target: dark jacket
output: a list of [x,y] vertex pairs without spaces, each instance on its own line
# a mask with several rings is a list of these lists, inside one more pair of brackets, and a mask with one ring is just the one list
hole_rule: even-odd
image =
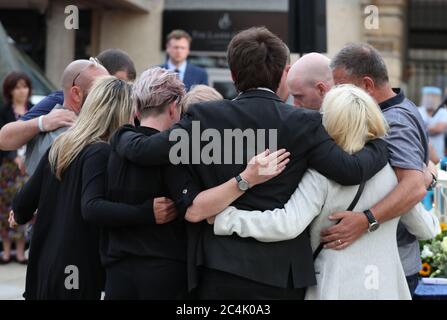
[[[158,165],[143,167],[132,163],[119,155],[114,151],[116,142],[112,136],[111,143],[112,150],[108,164],[108,192],[108,199],[114,202],[125,203],[131,205],[140,205],[149,201],[152,207],[153,198],[160,197],[168,197],[174,201],[177,207],[178,219],[165,224],[156,224],[153,210],[146,213],[141,217],[123,213],[126,220],[120,227],[103,228],[101,240],[101,256],[103,265],[108,266],[123,259],[137,257],[173,260],[182,262],[186,262],[186,232],[185,223],[183,218],[186,210],[196,195],[192,190],[188,193],[181,192],[185,189],[191,189],[188,185],[189,181],[189,174],[177,166]],[[156,129],[145,127],[136,127],[134,131],[150,136],[160,132]]]
[[[184,76],[183,82],[187,91],[189,91],[192,86],[195,85],[201,84],[208,85],[208,75],[205,69],[202,68],[194,65],[188,62],[187,65]],[[167,69],[168,67],[167,63],[161,65],[161,67]]]

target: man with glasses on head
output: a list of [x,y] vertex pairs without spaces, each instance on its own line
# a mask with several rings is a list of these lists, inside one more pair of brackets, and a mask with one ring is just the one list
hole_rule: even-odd
[[[108,71],[100,64],[98,60],[94,58],[90,58],[90,60],[77,60],[72,62],[67,66],[62,75],[62,85],[64,96],[64,100],[63,105],[57,104],[53,109],[63,109],[71,111],[77,115],[80,111],[94,80],[98,77],[108,75]],[[42,156],[51,145],[54,139],[69,128],[65,126],[53,131],[47,132],[48,128],[45,128],[43,124],[43,116],[39,116],[37,120],[39,129],[42,132],[28,142],[27,147],[25,163],[28,175],[32,175],[38,164]]]
[[[17,121],[12,122],[4,126],[0,130],[0,150],[8,151],[9,150],[15,150],[26,144],[42,131],[38,128],[38,121],[41,121],[42,125],[46,132],[50,132],[62,127],[68,127],[72,125],[76,119],[76,114],[72,111],[61,109],[52,110],[58,104],[62,105],[64,100],[64,95],[62,90],[58,90],[45,97]],[[127,53],[119,49],[106,49],[97,56],[98,61],[106,68],[109,74],[126,81],[134,81],[136,77],[136,70],[133,62]],[[37,120],[40,116],[44,116],[41,120]]]

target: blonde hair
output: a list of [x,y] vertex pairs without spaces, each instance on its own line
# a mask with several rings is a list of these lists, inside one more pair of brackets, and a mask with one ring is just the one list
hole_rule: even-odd
[[205,85],[194,85],[191,89],[183,98],[180,103],[183,112],[186,112],[190,105],[201,102],[221,100],[223,99],[223,96],[215,89],[209,86]]
[[361,89],[353,85],[347,84],[335,87],[327,93],[323,101],[321,110],[323,119],[323,124],[329,134],[335,141],[339,145],[347,152],[351,154],[360,150],[364,147],[365,143],[371,140],[384,137],[388,129],[387,123],[378,105],[371,96]]
[[130,123],[134,113],[131,97],[131,85],[124,81],[111,76],[106,76],[95,81],[78,117],[74,125],[55,140],[50,150],[49,156],[49,160],[52,171],[59,180],[62,180],[63,173],[86,146],[97,142],[108,141],[115,130],[126,123]]

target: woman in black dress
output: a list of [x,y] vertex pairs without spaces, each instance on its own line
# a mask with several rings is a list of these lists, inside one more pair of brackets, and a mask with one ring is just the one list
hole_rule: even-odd
[[[27,177],[25,172],[24,157],[26,147],[24,146],[18,150],[10,151],[0,151],[0,235],[2,239],[3,247],[3,251],[0,257],[0,264],[5,264],[11,262],[11,251],[12,239],[16,243],[16,253],[15,257],[18,263],[26,264],[25,251],[25,225],[15,229],[9,228],[8,221],[9,212],[11,211],[12,202],[14,195],[17,191],[24,183]],[[16,121],[28,111],[32,106],[30,100],[32,89],[30,78],[23,72],[13,71],[7,74],[3,82],[3,93],[5,104],[0,109],[0,129],[8,123]]]
[[58,137],[42,159],[35,173],[16,196],[13,205],[15,222],[23,224],[32,219],[34,212],[38,209],[31,245],[24,297],[28,299],[99,299],[103,288],[104,274],[100,264],[99,247],[99,231],[97,224],[105,225],[104,216],[106,216],[108,225],[121,225],[123,215],[147,215],[149,219],[152,214],[152,205],[135,207],[105,201],[107,163],[110,151],[108,141],[113,132],[120,126],[130,122],[133,116],[130,85],[114,77],[106,77],[97,81],[92,88],[85,102],[82,110],[74,126]]

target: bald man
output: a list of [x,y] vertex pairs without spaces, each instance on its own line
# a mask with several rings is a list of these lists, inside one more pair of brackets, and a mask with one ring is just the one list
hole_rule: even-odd
[[[20,120],[7,124],[0,129],[0,150],[9,151],[16,150],[26,144],[38,134],[44,132],[50,132],[63,127],[71,126],[76,119],[76,113],[67,108],[68,109],[55,109],[39,118],[35,116],[30,118]],[[88,60],[77,60],[75,64],[70,66],[75,70],[81,68],[87,64],[94,64]],[[71,70],[65,70],[63,74],[67,80],[70,76],[74,78],[74,75],[70,75]],[[55,97],[49,103],[53,103],[53,107],[60,99]],[[79,84],[77,79],[76,81],[78,86],[84,87],[84,84]],[[100,68],[103,74],[104,73],[103,68]],[[51,99],[51,95],[45,99]],[[66,103],[72,105],[71,101]],[[41,125],[39,129],[39,121]],[[85,88],[82,90],[86,91]],[[62,91],[61,94],[63,96]]]
[[[83,104],[95,79],[109,74],[105,68],[96,60],[92,60],[78,60],[74,61],[67,66],[62,75],[62,85],[64,96],[64,100],[63,105],[56,105],[52,111],[65,110],[76,116],[80,112]],[[41,158],[54,141],[62,132],[66,131],[69,126],[64,126],[52,131],[48,131],[44,126],[42,120],[44,116],[42,116],[37,119],[37,127],[38,132],[35,132],[32,121],[34,120],[15,122],[28,127],[29,129],[26,133],[22,134],[22,138],[28,138],[25,163],[27,173],[32,176]]]
[[334,85],[332,74],[330,67],[330,59],[319,53],[309,53],[297,60],[290,69],[287,76],[287,85],[290,93],[293,97],[294,105],[298,107],[303,107],[316,110],[320,109],[325,95]]

